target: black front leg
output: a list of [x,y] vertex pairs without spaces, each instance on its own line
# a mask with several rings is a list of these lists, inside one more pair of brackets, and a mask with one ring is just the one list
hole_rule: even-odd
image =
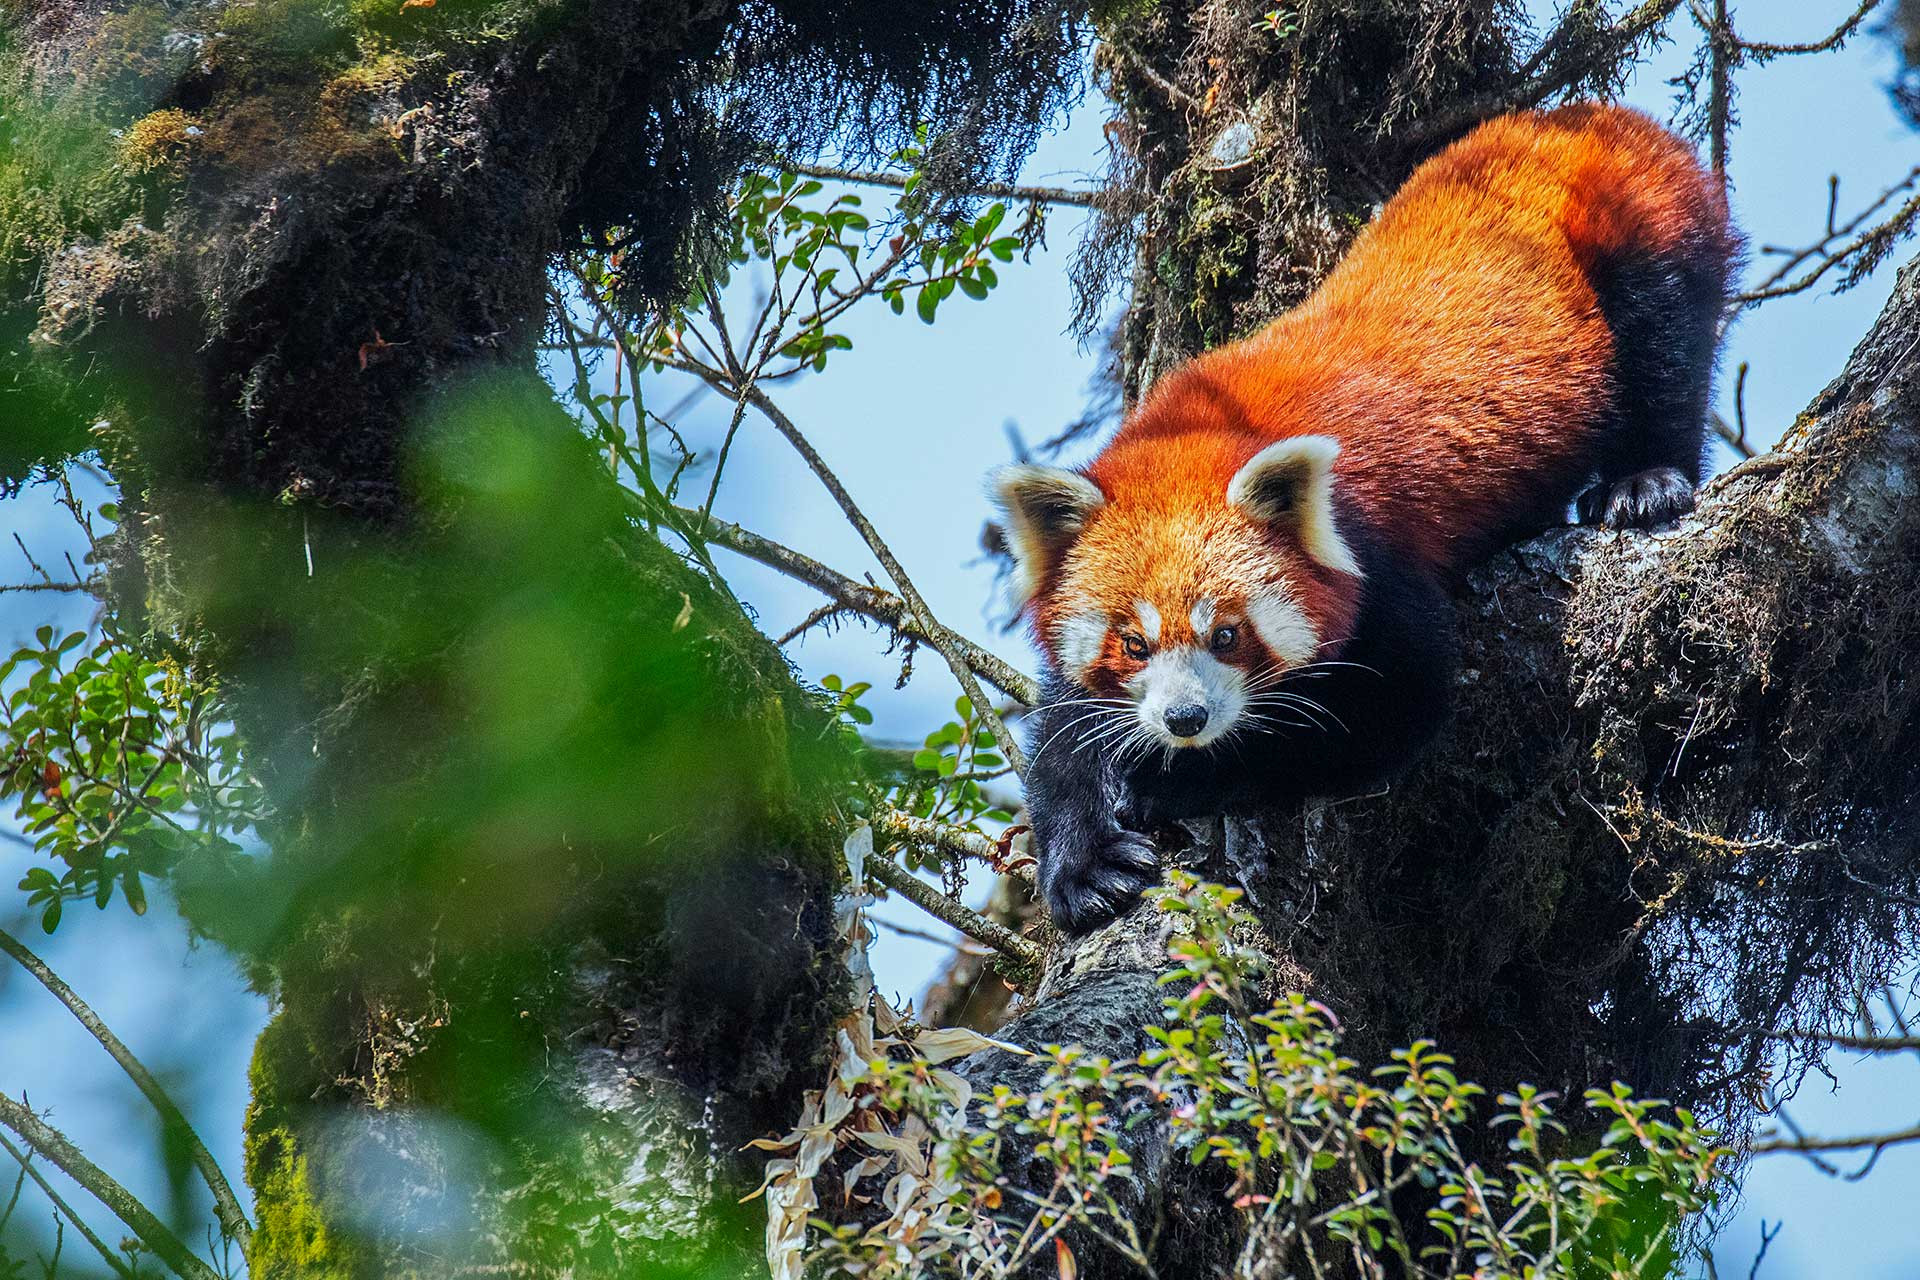
[[1128,770],[1121,789],[1119,820],[1125,825],[1138,831],[1153,831],[1175,822],[1215,816],[1243,806],[1255,798],[1251,778],[1242,758],[1230,752],[1201,748],[1154,753]]
[[1086,695],[1073,686],[1055,687],[1050,681],[1031,742],[1034,751],[1026,780],[1028,804],[1036,843],[1039,885],[1056,925],[1071,935],[1085,934],[1137,906],[1141,892],[1160,882],[1160,869],[1153,843],[1144,835],[1121,828],[1112,792],[1124,784],[1094,738],[1107,720],[1084,705],[1060,705]]

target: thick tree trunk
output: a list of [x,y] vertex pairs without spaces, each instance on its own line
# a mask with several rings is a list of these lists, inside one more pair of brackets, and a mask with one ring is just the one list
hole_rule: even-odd
[[897,7],[872,0],[745,5],[699,1],[177,5],[136,2],[10,7],[4,73],[15,148],[5,155],[7,339],[31,343],[66,428],[6,450],[7,479],[34,458],[97,443],[124,487],[113,580],[123,622],[219,678],[276,807],[265,856],[178,870],[190,919],[246,957],[279,1010],[256,1055],[246,1170],[258,1197],[254,1276],[454,1274],[476,1268],[619,1274],[659,1267],[751,1268],[760,1227],[734,1200],[758,1178],[742,1144],[791,1120],[848,995],[833,919],[840,834],[831,802],[857,785],[833,721],[731,599],[640,525],[537,376],[553,255],[582,243],[622,250],[621,297],[633,306],[679,291],[711,253],[741,163],[838,138],[885,152],[929,119],[959,139],[945,156],[958,177],[1014,162],[1079,78],[1071,7],[1044,0]]

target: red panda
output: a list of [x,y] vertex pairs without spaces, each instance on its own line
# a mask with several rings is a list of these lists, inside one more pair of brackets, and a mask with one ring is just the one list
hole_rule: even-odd
[[1027,782],[1044,892],[1059,926],[1080,933],[1124,911],[1159,875],[1147,831],[1171,819],[1350,792],[1390,779],[1414,758],[1442,723],[1454,674],[1446,586],[1495,548],[1566,519],[1644,527],[1684,515],[1698,483],[1718,327],[1740,246],[1721,187],[1685,144],[1646,116],[1618,106],[1582,105],[1491,120],[1418,168],[1313,295],[1257,335],[1205,354],[1160,379],[1094,461],[1078,471],[1017,464],[993,476],[1029,619],[1048,661]]

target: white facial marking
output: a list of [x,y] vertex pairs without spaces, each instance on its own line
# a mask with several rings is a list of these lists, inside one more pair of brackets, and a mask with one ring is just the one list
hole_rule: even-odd
[[[1149,739],[1166,746],[1180,748],[1205,747],[1234,730],[1247,706],[1244,672],[1193,646],[1182,645],[1157,652],[1125,685],[1136,701],[1136,715]],[[1166,719],[1169,710],[1198,705],[1206,714],[1204,726],[1192,736],[1182,737],[1171,732]]]
[[1291,594],[1283,585],[1266,586],[1248,601],[1248,617],[1261,640],[1272,653],[1291,666],[1303,665],[1311,661],[1319,648],[1319,638],[1315,629]]
[[1365,576],[1337,526],[1332,503],[1333,465],[1341,449],[1337,441],[1327,436],[1309,435],[1281,439],[1253,456],[1229,482],[1226,500],[1257,520],[1291,526],[1303,549],[1323,565],[1356,576]]
[[1208,636],[1213,624],[1216,606],[1214,600],[1202,598],[1191,608],[1190,617],[1194,635],[1203,642]]
[[1068,615],[1055,624],[1052,637],[1056,654],[1065,672],[1078,677],[1099,657],[1104,646],[1108,625],[1104,615],[1090,612]]
[[1157,608],[1147,601],[1140,600],[1135,602],[1135,610],[1145,637],[1151,643],[1159,643],[1162,631],[1162,618]]

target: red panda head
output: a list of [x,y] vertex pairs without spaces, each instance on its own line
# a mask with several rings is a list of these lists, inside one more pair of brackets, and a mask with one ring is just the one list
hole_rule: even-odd
[[1244,729],[1296,719],[1274,686],[1288,671],[1333,657],[1357,608],[1360,568],[1334,520],[1332,466],[1339,444],[1326,436],[1291,436],[1246,455],[1256,441],[1198,433],[1116,443],[1084,473],[1023,464],[998,469],[991,481],[1016,562],[1020,594],[1037,636],[1064,673],[1129,725],[1116,739],[1142,747],[1202,748]]

